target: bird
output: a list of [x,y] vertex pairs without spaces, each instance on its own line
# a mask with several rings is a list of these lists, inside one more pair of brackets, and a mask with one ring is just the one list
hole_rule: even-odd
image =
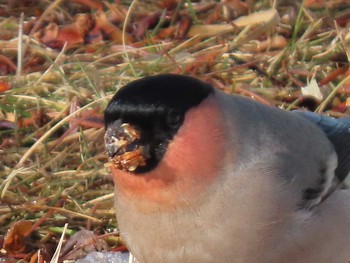
[[159,74],[134,80],[118,90],[107,105],[104,115],[106,152],[109,158],[108,164],[115,186],[115,204],[118,226],[128,248],[137,261],[141,263],[175,262],[188,263],[196,262],[245,263],[261,262],[278,263],[346,263],[350,256],[350,193],[344,182],[350,171],[350,118],[336,119],[310,112],[284,110],[259,103],[245,97],[225,93],[205,82],[191,76],[172,74]]

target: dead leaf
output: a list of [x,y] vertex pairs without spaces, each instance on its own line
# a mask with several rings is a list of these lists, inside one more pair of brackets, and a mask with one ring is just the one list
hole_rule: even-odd
[[[107,20],[106,14],[103,12],[99,12],[96,16],[96,25],[97,29],[101,31],[111,40],[118,44],[120,44],[123,42],[122,39],[122,30]],[[129,36],[126,34],[126,42],[127,44],[130,40]]]
[[338,77],[342,75],[345,77],[349,75],[350,73],[348,64],[344,66],[339,68],[335,70],[328,75],[324,78],[321,81],[320,79],[319,85],[321,86],[326,85],[330,82],[334,80]]
[[0,75],[7,75],[15,72],[17,67],[10,59],[5,56],[1,54],[0,55]]
[[181,0],[163,0],[158,2],[159,7],[163,9],[163,8],[168,10],[172,10],[172,9],[176,8],[176,7],[180,1]]
[[248,4],[240,0],[222,0],[221,3],[223,4],[222,9],[223,14],[225,19],[232,19],[240,16],[245,15],[248,13],[249,8]]
[[8,82],[0,81],[0,93],[3,92],[4,92],[10,89],[10,84],[9,86]]
[[317,82],[315,78],[312,78],[310,82],[309,81],[305,87],[301,87],[301,91],[304,97],[305,96],[311,96],[315,98],[316,100],[321,101],[322,101],[323,97],[323,95],[321,92]]
[[350,107],[350,98],[347,98],[346,101],[346,106],[349,107]]
[[13,223],[7,233],[4,240],[4,249],[9,253],[15,254],[18,253],[24,252],[26,249],[26,244],[25,240],[29,235],[32,231],[32,223],[28,221],[18,221]]
[[79,14],[75,16],[75,21],[71,24],[60,27],[56,23],[51,23],[44,29],[44,33],[41,39],[42,42],[52,48],[59,49],[63,47],[66,42],[67,44],[67,48],[71,48],[80,45],[84,44],[86,35],[88,34],[95,25],[95,21],[94,17],[89,14]]
[[58,25],[55,23],[49,23],[45,28],[43,32],[43,34],[40,40],[41,40],[41,42],[45,44],[52,43],[57,38],[58,32]]
[[306,0],[304,4],[304,6],[308,8],[321,9],[328,8],[333,9],[342,7],[345,8],[346,6],[350,6],[350,4],[348,0]]
[[190,29],[187,36],[190,37],[198,36],[203,37],[210,37],[225,34],[233,31],[237,28],[240,29],[249,26],[254,27],[259,25],[266,24],[274,25],[278,23],[280,19],[278,13],[276,9],[270,9],[262,11],[253,13],[249,15],[241,17],[232,21],[232,23],[221,24],[201,25],[193,25]]
[[77,3],[88,7],[93,10],[102,10],[103,6],[102,7],[102,3],[101,1],[85,0],[71,0],[71,2]]
[[262,41],[254,41],[242,47],[242,50],[254,53],[258,52],[262,52],[268,50],[282,49],[288,45],[288,42],[286,38],[282,36],[278,35],[272,37]]
[[136,38],[140,38],[144,36],[145,35],[147,30],[157,24],[161,16],[161,13],[157,12],[154,13],[146,16],[146,17],[139,19],[135,22],[133,24],[133,29],[134,27],[133,34]]
[[191,22],[191,20],[190,17],[186,16],[181,19],[175,34],[177,38],[181,38],[185,37],[190,29],[192,20]]
[[65,245],[62,250],[61,255],[64,255],[64,260],[75,260],[83,256],[92,251],[99,251],[106,250],[108,246],[106,242],[98,236],[92,232],[86,229],[82,229],[70,237]]

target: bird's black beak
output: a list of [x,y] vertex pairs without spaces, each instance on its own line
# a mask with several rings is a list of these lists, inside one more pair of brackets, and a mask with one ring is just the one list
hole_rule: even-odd
[[139,166],[146,166],[146,159],[149,159],[148,154],[146,154],[145,148],[140,141],[141,137],[140,131],[129,123],[122,123],[120,119],[107,126],[105,136],[105,140],[106,150],[108,155],[114,166],[118,169],[126,171],[131,172],[135,171]]

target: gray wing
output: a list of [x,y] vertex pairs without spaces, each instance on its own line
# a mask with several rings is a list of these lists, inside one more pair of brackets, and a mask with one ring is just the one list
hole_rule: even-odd
[[[350,172],[350,117],[337,119],[317,114],[312,112],[302,111],[292,111],[295,113],[303,117],[316,124],[326,135],[330,141],[333,145],[337,156],[338,161],[338,165],[335,171],[335,175],[338,180],[338,185],[343,182]],[[332,189],[327,196],[335,190],[336,189]]]

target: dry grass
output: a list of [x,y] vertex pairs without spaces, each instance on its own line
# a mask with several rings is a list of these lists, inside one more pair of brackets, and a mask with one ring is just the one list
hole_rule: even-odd
[[[170,22],[165,23],[165,14],[159,5],[152,5],[143,1],[124,1],[123,5],[111,4],[102,8],[107,16],[113,9],[118,9],[126,22],[123,26],[119,26],[120,34],[116,39],[72,48],[66,46],[60,51],[49,48],[35,38],[35,32],[18,38],[11,33],[19,31],[18,23],[21,11],[25,12],[24,19],[28,21],[35,11],[24,6],[17,9],[12,7],[11,15],[0,17],[0,39],[3,39],[7,29],[11,37],[7,40],[0,40],[0,55],[13,60],[22,57],[16,65],[26,64],[35,59],[41,61],[39,67],[19,68],[8,62],[7,68],[16,67],[17,75],[11,72],[1,77],[0,81],[9,85],[10,89],[0,93],[0,235],[4,236],[15,221],[26,220],[32,222],[33,238],[37,244],[20,252],[29,254],[43,248],[51,254],[51,244],[55,246],[65,223],[68,223],[68,236],[81,227],[92,229],[100,235],[116,228],[112,197],[113,185],[104,165],[107,161],[104,150],[102,114],[109,100],[116,90],[130,81],[143,76],[169,72],[186,74],[198,77],[227,92],[251,97],[259,101],[287,109],[304,106],[336,116],[348,115],[350,111],[348,95],[350,91],[349,71],[350,43],[350,6],[344,1],[327,1],[335,4],[320,8],[316,4],[307,8],[298,3],[277,4],[267,0],[260,0],[246,5],[247,9],[221,4],[215,1],[204,1],[196,3],[185,1],[174,7],[175,14]],[[126,30],[144,14],[152,11],[161,11],[159,22],[137,40]],[[36,23],[44,23],[50,15],[73,20],[69,4],[56,0],[49,5],[46,1],[40,2],[39,7],[46,11]],[[317,79],[323,96],[321,100],[307,98],[301,94],[301,87],[313,78]],[[119,241],[110,240],[111,246],[115,246]],[[262,10],[269,10],[264,13],[255,14]],[[0,0],[0,4],[11,3]],[[24,53],[18,55],[20,48]],[[242,19],[240,15],[249,16]]]

